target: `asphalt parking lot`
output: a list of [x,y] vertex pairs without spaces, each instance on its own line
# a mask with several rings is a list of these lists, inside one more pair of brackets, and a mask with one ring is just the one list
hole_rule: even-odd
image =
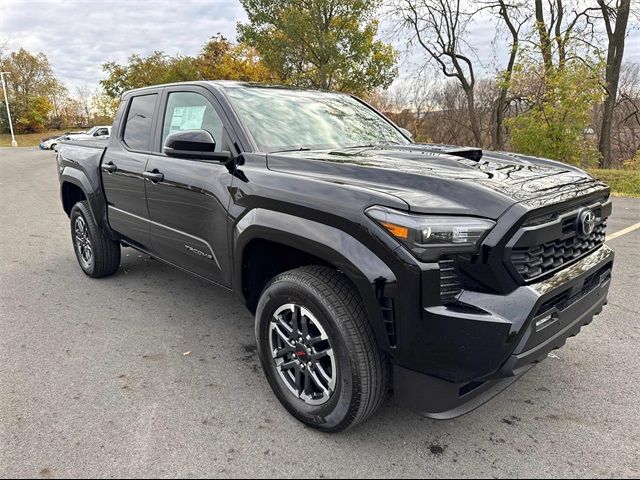
[[[610,241],[617,254],[609,305],[581,334],[489,403],[461,418],[444,422],[422,419],[395,406],[391,398],[368,423],[346,433],[329,436],[304,427],[287,414],[272,394],[258,364],[253,340],[253,319],[233,295],[129,249],[124,250],[121,269],[113,278],[89,280],[75,263],[67,218],[59,202],[54,154],[33,149],[0,149],[0,477],[165,477],[169,476],[280,477],[579,477],[640,477],[640,228]],[[614,233],[640,221],[640,200],[616,198],[608,232]]]

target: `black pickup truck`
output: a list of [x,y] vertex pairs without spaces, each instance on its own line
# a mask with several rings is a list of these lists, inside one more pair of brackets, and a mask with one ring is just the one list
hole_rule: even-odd
[[408,134],[365,103],[348,95],[233,82],[193,82],[145,88],[124,93],[109,142],[63,144],[57,160],[63,207],[70,219],[74,249],[82,270],[90,277],[103,277],[118,271],[121,246],[131,247],[235,292],[255,316],[256,341],[263,370],[278,399],[299,421],[332,433],[361,423],[377,409],[391,388],[400,404],[429,417],[444,419],[463,414],[490,398],[588,324],[606,303],[614,254],[604,243],[607,217],[612,213],[608,187],[578,168],[544,159],[458,147],[414,144]]

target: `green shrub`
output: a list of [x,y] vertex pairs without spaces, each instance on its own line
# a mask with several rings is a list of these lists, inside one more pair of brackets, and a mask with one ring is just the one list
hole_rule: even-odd
[[620,196],[624,196],[640,198],[640,170],[621,170],[599,169],[590,169],[590,173],[604,182],[608,184],[611,188],[613,193]]

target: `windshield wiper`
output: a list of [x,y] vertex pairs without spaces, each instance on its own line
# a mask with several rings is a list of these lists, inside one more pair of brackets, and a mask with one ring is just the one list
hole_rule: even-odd
[[280,150],[272,152],[270,153],[282,153],[286,152],[303,151],[309,151],[312,149],[311,148],[303,146],[301,146],[303,147]]
[[393,145],[402,145],[401,143],[397,142],[384,142],[382,143],[375,143],[363,145],[344,147],[345,149],[360,148],[378,148]]
[[343,147],[345,149],[364,148],[373,148],[377,146],[376,144],[369,144],[365,145],[358,145]]

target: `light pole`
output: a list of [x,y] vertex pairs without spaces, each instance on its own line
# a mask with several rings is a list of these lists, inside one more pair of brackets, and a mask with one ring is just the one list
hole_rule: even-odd
[[4,79],[4,75],[8,75],[10,72],[0,72],[0,78],[2,82],[2,86],[4,93],[5,104],[12,138],[12,142],[11,143],[12,147],[18,147],[17,143],[15,139],[12,123],[9,105],[7,95],[7,89],[6,84]]

